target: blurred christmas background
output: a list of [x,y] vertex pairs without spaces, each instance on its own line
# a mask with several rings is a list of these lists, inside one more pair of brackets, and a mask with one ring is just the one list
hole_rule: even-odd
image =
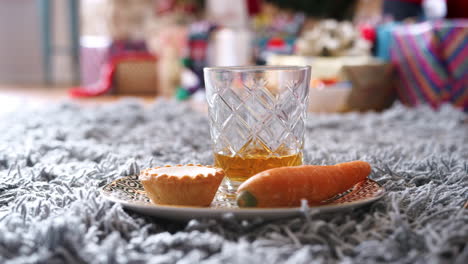
[[436,109],[443,103],[450,103],[468,112],[468,1],[464,0],[85,0],[78,1],[43,0],[0,1],[0,79],[1,86],[18,85],[52,87],[66,87],[68,95],[74,98],[93,98],[108,95],[133,95],[158,96],[186,100],[204,101],[203,67],[212,66],[266,65],[312,65],[310,101],[310,110],[318,112],[341,112],[353,110],[380,110],[388,108],[396,99],[411,107],[425,102]]

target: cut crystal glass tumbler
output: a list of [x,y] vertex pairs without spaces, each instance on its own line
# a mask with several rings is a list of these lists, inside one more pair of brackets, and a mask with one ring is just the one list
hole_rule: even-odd
[[206,88],[206,96],[209,109],[210,129],[213,146],[215,166],[224,168],[227,178],[227,187],[232,190],[236,189],[239,184],[258,172],[268,169],[277,167],[301,165],[304,142],[305,121],[307,112],[310,75],[310,66],[253,66],[251,67],[219,67],[205,68],[204,73]]

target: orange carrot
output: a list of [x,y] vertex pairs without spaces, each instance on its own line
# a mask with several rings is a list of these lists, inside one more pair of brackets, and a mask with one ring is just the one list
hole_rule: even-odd
[[366,179],[372,170],[368,162],[361,161],[354,161],[328,166],[308,165],[292,167],[285,167],[270,169],[256,174],[240,185],[237,191],[237,202],[240,207],[282,207],[299,206],[301,199],[306,199],[310,205],[315,205],[347,190],[357,183]]

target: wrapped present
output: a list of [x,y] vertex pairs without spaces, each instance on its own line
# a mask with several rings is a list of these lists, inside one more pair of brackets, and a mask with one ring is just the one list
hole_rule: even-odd
[[114,78],[113,76],[114,93],[119,94],[123,94],[136,95],[140,94],[151,95],[156,95],[158,92],[158,87],[156,69],[156,59],[150,55],[146,57],[131,57],[119,59],[115,69]]
[[148,54],[145,42],[141,41],[112,41],[106,37],[90,36],[83,36],[80,40],[80,60],[81,80],[80,84],[83,86],[92,86],[98,83],[103,79],[103,75],[106,75],[106,66],[115,58],[129,55],[131,56],[135,54]]
[[146,42],[141,40],[114,40],[111,44],[109,48],[109,56],[110,60],[111,60],[116,57],[126,56],[127,55],[140,54],[144,54],[148,53]]
[[418,24],[397,26],[393,33],[393,44],[391,48],[391,60],[395,67],[398,75],[399,84],[397,85],[398,95],[402,102],[411,106],[426,102],[436,109],[443,103],[448,102],[468,112],[468,20],[453,20],[449,21],[427,22]]
[[396,22],[390,22],[381,25],[377,27],[376,32],[376,49],[375,53],[378,58],[384,61],[389,61],[390,59],[390,49],[392,42],[392,37],[393,39],[392,32],[397,25],[400,25]]
[[[114,79],[124,73],[132,75],[128,78],[120,78],[119,87],[125,87],[113,90],[118,93],[128,93],[128,83],[136,83],[136,78],[146,78],[151,85],[151,88],[145,85],[137,87],[134,93],[144,93],[155,94],[153,82],[156,80],[156,57],[148,52],[145,41],[117,40],[112,42],[108,41],[104,41],[98,42],[82,41],[82,49],[81,54],[82,66],[82,79],[80,87],[73,87],[69,90],[72,97],[85,97],[102,95],[111,92]],[[138,69],[144,71],[143,75],[138,75]],[[147,73],[151,71],[154,76],[150,77]],[[122,64],[125,60],[127,63]]]
[[111,42],[110,40],[104,37],[87,36],[83,36],[80,40],[80,51],[81,85],[86,86],[91,85],[99,81],[101,70],[103,66],[107,63],[108,59],[108,52]]
[[363,111],[372,110],[380,111],[390,107],[393,103],[395,99],[395,94],[393,80],[393,69],[390,63],[377,62],[361,65],[352,65],[344,66],[343,69],[352,84],[352,89],[347,101],[347,109]]
[[136,53],[134,54],[127,54],[115,57],[114,57],[102,67],[98,81],[89,85],[76,87],[72,87],[69,91],[70,96],[75,97],[90,97],[103,95],[112,92],[119,94],[143,94],[154,95],[159,93],[156,69],[157,58],[151,54],[145,53]]
[[442,99],[453,103],[457,106],[462,107],[468,112],[468,20],[456,20],[451,22],[438,22],[434,24],[435,33],[440,43],[439,48],[448,73],[451,77],[451,86],[449,90]]

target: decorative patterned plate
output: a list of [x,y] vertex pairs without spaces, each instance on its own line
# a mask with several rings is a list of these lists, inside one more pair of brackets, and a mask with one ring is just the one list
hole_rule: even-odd
[[[302,211],[301,207],[287,208],[239,208],[235,203],[234,198],[230,197],[220,188],[211,206],[209,207],[192,207],[178,206],[156,205],[151,203],[136,175],[119,178],[113,182],[108,184],[101,189],[101,193],[103,197],[113,202],[119,203],[124,207],[140,213],[156,217],[178,220],[187,220],[195,218],[219,218],[228,213],[233,213],[236,217],[244,219],[261,217],[265,219],[276,219],[300,215]],[[385,189],[375,181],[368,179],[357,184],[347,191],[330,199],[320,206],[310,207],[321,212],[336,212],[364,205],[382,198],[385,193]]]

